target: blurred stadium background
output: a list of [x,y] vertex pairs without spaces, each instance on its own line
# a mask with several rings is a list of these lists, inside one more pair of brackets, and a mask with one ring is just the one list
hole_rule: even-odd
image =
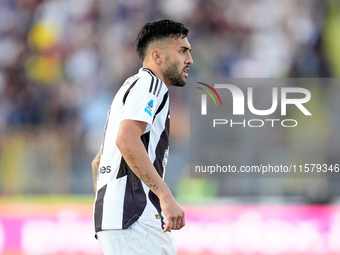
[[[190,30],[189,40],[192,46],[193,65],[190,71],[190,80],[184,89],[171,88],[171,150],[166,179],[172,191],[186,210],[187,226],[174,234],[179,254],[340,254],[340,178],[307,180],[281,179],[239,179],[227,180],[190,179],[187,174],[189,162],[189,86],[201,77],[214,76],[233,78],[268,78],[305,77],[340,78],[340,2],[336,0],[185,0],[115,0],[0,0],[0,254],[102,254],[93,234],[91,214],[94,197],[90,164],[100,145],[107,112],[115,92],[126,78],[137,71],[141,64],[135,52],[135,37],[142,24],[149,20],[172,18],[183,22]],[[339,161],[339,144],[332,147],[324,146],[320,157],[331,157]],[[322,142],[325,137],[339,136],[339,130],[325,130],[318,139]],[[329,99],[338,106],[337,96],[328,92]],[[337,111],[333,120],[340,122]]]

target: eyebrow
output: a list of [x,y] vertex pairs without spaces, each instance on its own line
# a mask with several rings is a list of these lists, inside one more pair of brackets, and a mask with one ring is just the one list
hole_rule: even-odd
[[180,48],[186,50],[191,51],[191,48],[185,46],[181,46]]

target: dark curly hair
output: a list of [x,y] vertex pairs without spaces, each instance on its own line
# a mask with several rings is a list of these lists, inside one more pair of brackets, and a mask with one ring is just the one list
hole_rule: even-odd
[[136,50],[138,55],[141,60],[144,60],[146,50],[150,43],[154,41],[159,40],[170,37],[175,38],[179,38],[181,35],[183,39],[188,36],[189,31],[182,23],[167,19],[163,20],[159,20],[150,22],[146,22],[138,34],[136,38]]

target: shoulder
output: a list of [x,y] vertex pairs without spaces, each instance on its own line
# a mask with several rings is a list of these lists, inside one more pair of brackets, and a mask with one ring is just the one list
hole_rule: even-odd
[[136,82],[136,86],[142,88],[147,92],[156,96],[156,97],[160,96],[162,90],[167,89],[165,85],[159,78],[155,76],[151,70],[145,68],[141,68],[138,74],[138,81]]

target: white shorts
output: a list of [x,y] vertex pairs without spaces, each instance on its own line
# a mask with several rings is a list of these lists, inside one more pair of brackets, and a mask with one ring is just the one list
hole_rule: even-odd
[[169,231],[164,233],[161,228],[157,228],[149,226],[137,221],[133,224],[127,229],[119,230],[103,230],[97,233],[97,237],[104,254],[105,255],[171,255],[175,255],[176,253],[172,235]]

